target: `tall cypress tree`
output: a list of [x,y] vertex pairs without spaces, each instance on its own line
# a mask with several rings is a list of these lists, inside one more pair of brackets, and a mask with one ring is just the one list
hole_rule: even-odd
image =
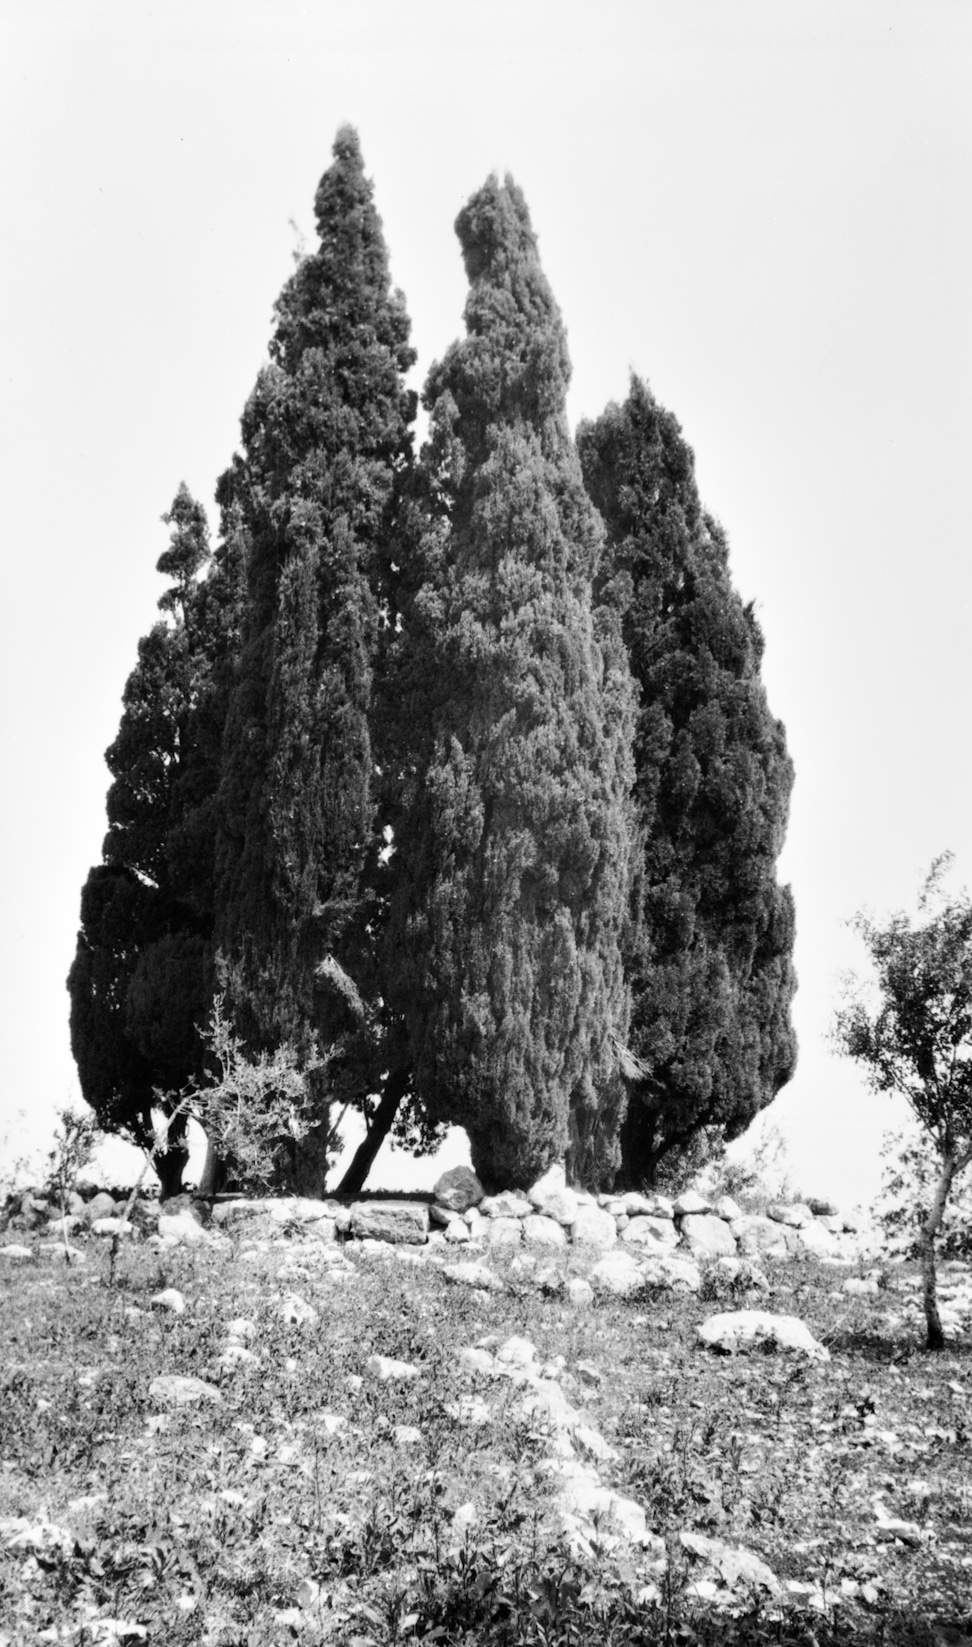
[[[105,758],[114,778],[107,799],[109,825],[101,863],[90,871],[82,896],[82,923],[68,985],[71,998],[71,1038],[83,1095],[107,1132],[122,1132],[144,1147],[151,1142],[156,1089],[175,1092],[202,1068],[202,1048],[196,1026],[205,1019],[211,988],[215,803],[228,684],[238,649],[239,553],[232,530],[227,531],[206,577],[199,576],[211,561],[205,513],[182,485],[165,520],[172,527],[170,547],[158,560],[158,571],[174,580],[158,602],[165,616],[139,644],[138,661],[125,687],[120,731]],[[158,1168],[164,1191],[177,1191],[186,1157],[184,1120],[177,1120]]]
[[702,1127],[716,1127],[726,1139],[738,1136],[792,1075],[797,1054],[792,1024],[794,915],[791,893],[776,882],[776,861],[783,843],[793,776],[783,726],[769,711],[759,671],[764,642],[751,605],[744,605],[731,582],[725,533],[700,505],[692,455],[673,416],[657,405],[646,385],[633,379],[628,400],[578,432],[585,482],[607,525],[606,588],[623,610],[623,632],[640,697],[635,746],[637,812],[641,844],[637,917],[630,934],[628,971],[632,992],[631,1047],[643,1066],[632,1090],[622,1137],[623,1177],[630,1184],[651,1183],[662,1158],[684,1149]]
[[343,128],[315,198],[320,247],[300,263],[278,301],[270,357],[242,418],[243,452],[221,486],[240,508],[249,544],[247,610],[242,662],[225,741],[218,871],[218,943],[229,968],[230,1002],[237,1028],[254,1051],[288,1040],[306,1062],[322,1055],[325,1064],[313,1076],[321,1121],[293,1169],[303,1187],[320,1187],[326,1170],[326,1114],[332,1096],[363,1097],[384,1074],[370,912],[381,836],[375,813],[371,724],[373,682],[399,477],[409,467],[415,398],[402,384],[414,357],[401,294],[390,290],[386,250],[355,131]]
[[423,734],[413,739],[411,780],[395,841],[402,863],[391,942],[398,965],[396,994],[408,1017],[416,1061],[416,1085],[430,1118],[466,1127],[476,1169],[490,1184],[525,1185],[555,1159],[566,1159],[572,1176],[594,1183],[614,1173],[622,1094],[616,1068],[628,1010],[619,945],[628,889],[631,684],[615,619],[593,609],[592,588],[602,546],[601,526],[586,495],[564,411],[569,367],[563,324],[542,271],[525,201],[514,183],[492,180],[463,208],[456,225],[471,286],[465,313],[467,334],[431,372],[425,394],[432,434],[422,464],[426,484],[425,581],[405,615],[402,646],[402,705]]

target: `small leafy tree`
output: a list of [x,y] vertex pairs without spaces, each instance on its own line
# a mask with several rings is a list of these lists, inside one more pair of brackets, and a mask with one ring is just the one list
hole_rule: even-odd
[[[921,1127],[913,1125],[887,1132],[880,1148],[883,1165],[881,1186],[873,1209],[876,1222],[882,1231],[887,1251],[908,1258],[920,1257],[921,1229],[927,1207],[934,1193],[937,1174],[936,1159],[927,1149]],[[972,1258],[972,1177],[967,1177],[955,1186],[944,1211],[937,1249],[945,1258]]]
[[941,882],[952,855],[946,854],[934,861],[919,898],[919,921],[900,911],[882,924],[859,912],[850,923],[867,947],[876,972],[878,1000],[873,1006],[858,980],[849,980],[847,1001],[835,1016],[834,1038],[839,1050],[862,1066],[869,1085],[875,1092],[904,1095],[936,1159],[937,1174],[921,1226],[919,1243],[923,1276],[928,1349],[945,1347],[936,1294],[936,1246],[952,1187],[972,1161],[972,902],[966,892],[948,897]]

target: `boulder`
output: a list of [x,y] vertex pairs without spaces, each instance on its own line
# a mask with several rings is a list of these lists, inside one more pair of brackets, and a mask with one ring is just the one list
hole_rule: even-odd
[[531,1215],[522,1220],[523,1240],[528,1248],[565,1248],[567,1244],[567,1234],[562,1224],[550,1217],[542,1215]]
[[676,1246],[679,1238],[677,1229],[671,1221],[647,1215],[640,1215],[629,1219],[620,1233],[621,1242],[626,1246],[643,1246],[653,1251],[657,1249],[665,1250]]
[[788,1254],[784,1225],[761,1215],[747,1215],[728,1226],[738,1243],[738,1250],[741,1255],[786,1258]]
[[489,1291],[503,1291],[503,1284],[499,1276],[485,1263],[481,1261],[470,1260],[442,1266],[441,1273],[446,1280],[454,1284],[467,1286]]
[[90,1226],[99,1219],[107,1217],[114,1217],[118,1211],[114,1198],[105,1192],[100,1192],[84,1205],[83,1216]]
[[94,1220],[90,1226],[91,1232],[100,1237],[108,1238],[115,1237],[132,1237],[136,1234],[134,1222],[118,1216],[106,1216]]
[[564,1291],[567,1301],[574,1307],[580,1309],[590,1307],[594,1299],[593,1289],[588,1281],[580,1277],[575,1276],[570,1278],[566,1283]]
[[762,1589],[773,1595],[781,1594],[781,1585],[772,1570],[753,1552],[698,1533],[683,1530],[679,1534],[680,1543],[690,1556],[703,1563],[706,1570],[730,1589],[744,1586],[748,1589]]
[[394,1358],[373,1354],[366,1360],[366,1370],[380,1381],[410,1381],[419,1377],[419,1369],[415,1364]]
[[359,1239],[371,1239],[396,1244],[424,1244],[428,1238],[429,1224],[428,1206],[424,1203],[399,1201],[355,1202],[351,1209],[351,1235]]
[[578,1204],[575,1193],[566,1187],[564,1167],[556,1164],[551,1166],[527,1192],[527,1199],[536,1211],[564,1225],[571,1225],[577,1220]]
[[523,1220],[515,1217],[495,1216],[488,1219],[485,1229],[486,1242],[490,1247],[515,1245],[519,1246],[522,1242],[522,1230]]
[[832,1258],[840,1255],[840,1245],[835,1235],[824,1228],[817,1220],[798,1228],[786,1228],[786,1239],[788,1250],[795,1255],[808,1254],[822,1258]]
[[646,1258],[641,1267],[643,1285],[668,1290],[698,1292],[701,1287],[701,1274],[697,1265],[692,1259],[666,1250]]
[[531,1211],[531,1204],[525,1197],[514,1192],[505,1191],[498,1194],[485,1197],[479,1204],[478,1210],[482,1216],[489,1218],[525,1218]]
[[839,1211],[838,1206],[831,1199],[809,1196],[805,1202],[815,1217],[832,1217],[837,1215]]
[[171,1216],[161,1214],[158,1221],[158,1235],[165,1245],[204,1245],[208,1238],[206,1232],[198,1221],[186,1210]]
[[448,1170],[440,1176],[433,1189],[433,1197],[437,1203],[455,1213],[463,1213],[472,1207],[479,1205],[485,1197],[483,1187],[472,1167],[460,1165]]
[[619,1247],[608,1253],[593,1266],[588,1279],[595,1293],[623,1297],[631,1296],[643,1290],[644,1282],[638,1262],[629,1249]]
[[779,1203],[772,1203],[766,1207],[766,1216],[775,1222],[791,1228],[801,1228],[813,1221],[814,1215],[809,1206],[804,1203],[787,1204]]
[[184,1296],[178,1289],[169,1287],[152,1296],[149,1301],[151,1305],[159,1309],[180,1315],[185,1313],[186,1305]]
[[461,1216],[453,1215],[444,1229],[445,1241],[451,1244],[468,1244],[471,1239],[470,1229]]
[[169,1406],[198,1405],[202,1403],[220,1403],[223,1398],[218,1388],[200,1378],[190,1375],[167,1374],[159,1376],[152,1380],[148,1394],[153,1401]]
[[723,1195],[714,1203],[713,1210],[714,1214],[727,1222],[732,1222],[744,1216],[742,1210],[734,1199],[728,1195]]
[[725,1353],[733,1353],[767,1345],[795,1352],[817,1361],[829,1361],[829,1351],[815,1339],[806,1325],[796,1317],[772,1314],[766,1311],[747,1310],[722,1313],[710,1318],[697,1329],[700,1342],[707,1347]]
[[606,1251],[614,1247],[617,1241],[617,1231],[615,1221],[609,1212],[591,1204],[586,1204],[579,1207],[576,1219],[572,1228],[572,1239],[575,1246],[588,1248],[597,1251]]
[[736,1252],[736,1241],[727,1224],[720,1216],[713,1214],[695,1214],[682,1217],[681,1223],[681,1243],[693,1256],[702,1257],[733,1256]]
[[619,1209],[632,1218],[643,1215],[654,1216],[656,1212],[656,1197],[635,1191],[626,1193],[620,1200]]
[[686,1216],[709,1214],[712,1210],[711,1202],[696,1191],[688,1190],[678,1197],[674,1204],[674,1217],[679,1218]]

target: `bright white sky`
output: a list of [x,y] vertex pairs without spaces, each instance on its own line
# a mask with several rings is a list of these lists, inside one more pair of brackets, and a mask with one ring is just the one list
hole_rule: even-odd
[[[861,958],[840,922],[863,904],[879,912],[908,903],[933,856],[948,846],[971,878],[969,625],[972,573],[966,473],[972,444],[972,10],[965,0],[641,0],[315,0],[170,0],[162,7],[135,0],[8,0],[0,15],[0,170],[5,238],[0,287],[5,326],[0,403],[4,536],[2,919],[0,1147],[9,1159],[45,1140],[55,1111],[79,1091],[69,1048],[64,980],[73,955],[80,888],[104,837],[105,750],[117,730],[122,689],[162,587],[153,567],[168,538],[159,520],[182,478],[209,505],[270,334],[272,303],[291,266],[294,220],[312,242],[314,190],[342,121],[356,124],[419,354],[416,385],[460,330],[465,283],[452,222],[491,169],[510,170],[527,193],[545,268],[566,319],[573,362],[572,420],[625,396],[630,368],[647,377],[694,447],[703,498],[728,529],[736,585],[757,603],[767,642],[764,672],[773,711],[784,720],[798,776],[781,875],[793,883],[798,913],[800,1071],[772,1109],[805,1190],[859,1200],[875,1187],[880,1133],[896,1117],[825,1044],[840,971]],[[404,1185],[404,1159],[397,1155],[379,1180]]]

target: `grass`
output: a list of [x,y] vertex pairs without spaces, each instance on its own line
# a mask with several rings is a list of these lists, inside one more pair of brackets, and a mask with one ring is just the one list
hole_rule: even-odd
[[[972,1485],[969,1474],[972,1355],[967,1341],[933,1357],[920,1351],[920,1327],[897,1324],[908,1268],[890,1270],[893,1289],[853,1300],[836,1292],[843,1272],[809,1263],[776,1268],[768,1309],[800,1315],[832,1352],[821,1366],[763,1354],[720,1359],[696,1346],[695,1327],[723,1304],[710,1277],[705,1298],[654,1293],[574,1312],[507,1272],[506,1291],[490,1295],[448,1285],[434,1268],[382,1255],[353,1255],[351,1277],[333,1275],[320,1244],[295,1240],[158,1253],[141,1243],[125,1248],[110,1278],[106,1248],[92,1241],[80,1266],[45,1257],[5,1268],[0,1337],[0,1634],[13,1644],[130,1642],[255,1647],[294,1642],[369,1647],[417,1641],[457,1647],[566,1647],[570,1644],[895,1642],[942,1647],[941,1625],[972,1633]],[[521,1389],[463,1366],[460,1349],[501,1343],[514,1333],[529,1338],[571,1402],[617,1455],[597,1467],[604,1483],[641,1503],[669,1558],[603,1537],[592,1555],[572,1556],[552,1512],[551,1429],[523,1412]],[[698,1574],[677,1535],[697,1531],[755,1551],[787,1587],[781,1601],[739,1590],[708,1600],[691,1591]],[[219,1388],[220,1402],[170,1409],[149,1394],[152,1380],[161,1373],[191,1374]],[[250,1321],[252,1363],[226,1366],[227,1325],[237,1317]],[[413,1363],[420,1376],[382,1383],[368,1369],[372,1353]],[[280,1305],[292,1290],[317,1310],[317,1322],[288,1326]],[[887,1515],[920,1525],[917,1544],[882,1534],[874,1500]],[[150,1307],[151,1296],[169,1286],[185,1295],[183,1315]]]

